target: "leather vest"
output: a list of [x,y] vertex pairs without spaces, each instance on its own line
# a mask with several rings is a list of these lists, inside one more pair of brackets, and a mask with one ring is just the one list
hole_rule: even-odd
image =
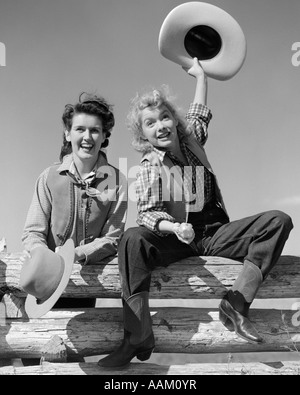
[[[109,166],[112,175],[104,174],[104,178],[97,178],[93,184],[93,188],[96,188],[100,193],[100,197],[88,197],[84,190],[74,183],[69,175],[65,172],[58,172],[59,165],[50,168],[47,179],[47,183],[52,199],[52,210],[47,242],[49,248],[54,251],[55,247],[63,245],[68,238],[72,237],[76,246],[80,244],[86,244],[101,236],[102,229],[106,221],[112,202],[117,199],[116,191],[119,189],[119,172],[116,168]],[[78,222],[76,219],[78,210],[81,210],[83,218],[82,229],[76,229]]]
[[[169,157],[165,154],[163,162],[160,162],[160,171],[162,186],[163,200],[168,213],[179,223],[186,222],[187,212],[187,208],[183,194],[182,185],[182,177],[178,168],[173,163]],[[201,162],[210,172],[213,176],[215,181],[215,193],[217,205],[222,208],[226,215],[228,216],[216,176],[213,171],[203,147],[198,143],[196,139],[189,137],[186,141],[188,148],[198,157]],[[151,158],[147,159],[152,154],[146,154],[142,160],[148,159],[151,164]]]

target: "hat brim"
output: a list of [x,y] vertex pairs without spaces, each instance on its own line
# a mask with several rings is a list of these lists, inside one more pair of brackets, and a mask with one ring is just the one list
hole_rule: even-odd
[[61,248],[58,253],[62,257],[64,261],[64,271],[60,282],[54,293],[46,300],[41,303],[39,303],[35,296],[28,294],[25,303],[25,310],[29,318],[39,318],[46,314],[54,305],[60,297],[63,292],[67,286],[72,272],[74,262],[75,252],[74,242],[70,238]]
[[227,80],[231,78],[241,69],[246,57],[247,48],[245,36],[240,26],[234,18],[226,12],[218,7],[207,3],[197,2],[189,2],[181,5],[172,10],[163,22],[159,35],[159,40],[158,44],[160,53],[166,58],[186,68],[190,68],[193,64],[193,59],[187,51],[184,42],[189,31],[196,26],[207,26],[215,30],[220,36],[222,43],[220,50],[216,56],[210,59],[204,60],[199,59],[204,70],[209,77],[219,80]]

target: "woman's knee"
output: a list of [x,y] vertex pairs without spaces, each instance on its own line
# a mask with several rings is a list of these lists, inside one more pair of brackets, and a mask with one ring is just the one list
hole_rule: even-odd
[[124,247],[125,245],[129,246],[128,245],[132,247],[134,245],[140,245],[144,240],[148,240],[153,236],[153,232],[152,232],[146,228],[141,226],[142,227],[135,227],[127,229],[124,233],[121,239],[120,244],[120,248]]
[[266,215],[280,227],[286,229],[287,231],[291,231],[293,228],[293,223],[291,217],[287,214],[282,211],[278,210],[273,210],[266,213]]

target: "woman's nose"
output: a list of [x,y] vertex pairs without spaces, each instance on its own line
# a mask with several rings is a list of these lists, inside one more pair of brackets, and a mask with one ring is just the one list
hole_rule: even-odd
[[163,125],[162,121],[157,121],[157,127],[158,131],[160,131],[164,129],[164,123]]
[[90,139],[91,137],[91,133],[90,129],[86,129],[83,136],[85,140],[86,139]]

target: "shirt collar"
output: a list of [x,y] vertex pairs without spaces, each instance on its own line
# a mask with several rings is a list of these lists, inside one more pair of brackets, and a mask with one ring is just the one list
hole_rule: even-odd
[[145,160],[149,160],[149,156],[151,156],[151,153],[154,152],[157,154],[158,158],[162,163],[166,154],[166,151],[162,151],[154,147],[153,146],[153,150],[150,152],[146,152],[148,153],[144,154],[141,160],[141,163],[145,161]]
[[153,150],[158,156],[161,161],[163,161],[165,156],[167,153],[167,151],[163,151],[158,149],[154,147]]
[[[145,154],[142,159],[141,162],[142,162],[149,159],[148,158],[151,154],[151,152],[154,152],[156,153],[160,161],[163,162],[166,154],[168,154],[168,151],[163,151],[156,148],[154,146],[153,149],[150,153]],[[184,141],[180,141],[181,148],[185,150],[186,150],[187,147]]]

